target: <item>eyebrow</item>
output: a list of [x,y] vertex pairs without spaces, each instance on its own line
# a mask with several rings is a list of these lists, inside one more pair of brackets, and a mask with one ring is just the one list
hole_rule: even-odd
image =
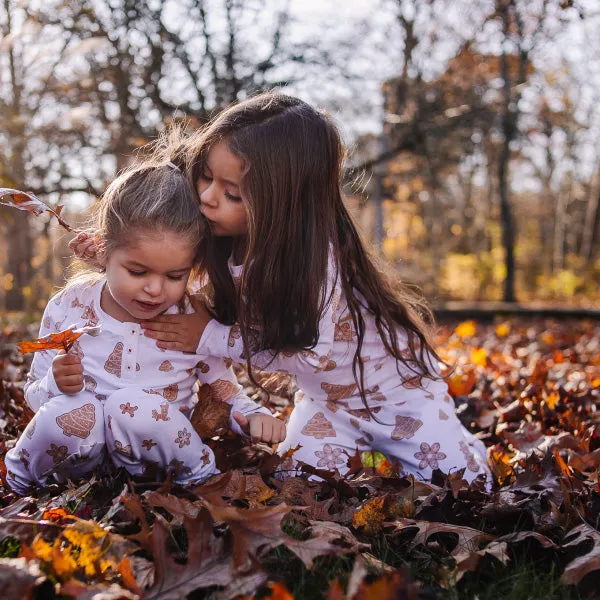
[[[136,261],[130,260],[128,260],[124,263],[130,266],[135,266],[141,268],[145,270],[149,270],[147,266],[143,264]],[[175,273],[184,272],[192,269],[192,265],[188,267],[184,267],[177,269],[173,269],[167,272],[170,273]]]
[[[222,178],[225,183],[233,186],[239,188],[240,186],[240,184],[224,178]],[[212,174],[213,172],[208,163],[205,163],[204,168],[208,170]]]

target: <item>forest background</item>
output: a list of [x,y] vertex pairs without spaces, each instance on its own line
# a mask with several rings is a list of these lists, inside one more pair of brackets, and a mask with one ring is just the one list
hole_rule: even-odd
[[[362,229],[402,278],[420,286],[429,300],[501,300],[600,308],[600,8],[594,0],[363,0],[329,2],[258,0],[29,0],[2,0],[0,10],[0,186],[31,191],[53,206],[64,205],[66,221],[82,225],[86,209],[137,150],[173,122],[183,121],[196,128],[229,103],[263,89],[281,89],[327,109],[341,126],[349,151],[346,172],[346,196]],[[55,286],[62,284],[70,253],[65,246],[71,236],[50,220],[0,206],[0,311],[39,312]]]

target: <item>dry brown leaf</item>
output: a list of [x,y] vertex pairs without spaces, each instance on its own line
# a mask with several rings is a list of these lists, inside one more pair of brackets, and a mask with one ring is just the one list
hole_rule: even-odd
[[458,542],[450,554],[454,556],[462,552],[472,552],[476,551],[481,543],[493,540],[495,536],[469,527],[455,525],[443,523],[419,520],[403,519],[400,519],[386,524],[394,527],[393,534],[410,529],[416,528],[418,530],[416,535],[411,542],[410,547],[413,548],[419,544],[426,545],[430,536],[439,533],[448,533],[455,534],[458,538]]
[[167,550],[167,541],[170,536],[169,527],[164,518],[158,514],[152,528],[152,551],[155,568],[154,585],[144,593],[144,600],[180,600],[192,591],[213,586],[227,586],[233,579],[228,552],[223,538],[216,538],[213,534],[213,522],[207,510],[202,510],[196,519],[185,518],[184,523],[187,534],[188,543],[187,560],[186,564],[181,564],[173,559]]
[[586,542],[592,542],[592,547],[589,551],[571,561],[566,567],[562,576],[562,581],[568,584],[576,585],[587,575],[595,571],[600,570],[600,533],[591,527],[586,523],[578,526],[571,530],[567,536],[568,542],[563,544],[562,548],[570,548],[578,546]]
[[232,405],[212,397],[214,396],[209,385],[206,384],[201,386],[198,396],[199,400],[194,410],[191,420],[192,425],[200,437],[204,439],[211,438],[224,433],[230,429],[230,416]]

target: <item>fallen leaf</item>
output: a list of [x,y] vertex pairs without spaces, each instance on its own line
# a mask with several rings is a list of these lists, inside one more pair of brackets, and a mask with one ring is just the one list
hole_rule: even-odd
[[591,527],[586,523],[576,527],[569,532],[566,539],[570,540],[562,545],[562,548],[570,548],[578,546],[586,542],[592,542],[591,550],[569,562],[564,571],[561,580],[567,584],[577,585],[586,575],[600,569],[600,533]]

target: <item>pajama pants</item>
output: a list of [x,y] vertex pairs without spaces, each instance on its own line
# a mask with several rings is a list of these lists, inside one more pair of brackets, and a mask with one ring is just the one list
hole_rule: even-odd
[[170,403],[160,396],[151,396],[138,389],[119,389],[103,400],[98,400],[93,393],[84,391],[71,396],[61,395],[54,397],[39,409],[13,448],[6,454],[7,480],[13,491],[25,496],[33,486],[43,486],[50,474],[54,474],[60,482],[85,476],[102,463],[108,453],[116,467],[125,467],[131,475],[154,473],[163,476],[168,472],[172,473],[173,481],[182,484],[202,481],[216,472],[213,451],[205,445],[191,425],[180,402]]
[[301,391],[296,393],[295,406],[288,423],[286,439],[279,446],[277,451],[281,455],[298,445],[302,446],[281,467],[282,471],[295,470],[297,460],[321,469],[332,470],[336,469],[343,475],[348,471],[347,460],[357,452],[374,451],[382,453],[389,459],[399,461],[400,471],[405,474],[413,474],[419,479],[430,479],[433,470],[438,468],[447,474],[465,467],[464,479],[470,481],[483,472],[488,475],[488,485],[491,481],[484,444],[464,428],[457,417],[450,397],[426,396],[415,402],[370,402],[369,406],[379,422],[369,415],[360,399],[354,398],[339,402],[325,402],[306,397]]

